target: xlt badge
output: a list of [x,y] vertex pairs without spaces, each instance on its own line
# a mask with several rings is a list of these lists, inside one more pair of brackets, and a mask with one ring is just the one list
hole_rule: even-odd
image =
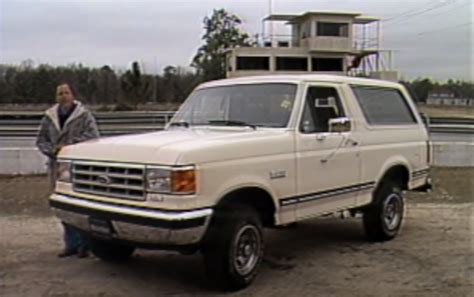
[[284,170],[277,170],[275,171],[271,171],[270,174],[270,179],[286,178],[285,177],[287,176],[287,172]]

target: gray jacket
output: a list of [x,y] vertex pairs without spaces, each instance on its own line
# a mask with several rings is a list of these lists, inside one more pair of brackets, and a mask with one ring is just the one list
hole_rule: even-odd
[[97,138],[100,136],[96,122],[90,111],[88,111],[80,102],[76,101],[76,107],[64,124],[62,130],[60,127],[58,115],[58,110],[59,104],[56,104],[45,112],[45,116],[43,117],[37,137],[36,145],[41,152],[49,158],[49,172],[54,181],[54,176],[57,147],[60,147],[77,143],[90,139]]

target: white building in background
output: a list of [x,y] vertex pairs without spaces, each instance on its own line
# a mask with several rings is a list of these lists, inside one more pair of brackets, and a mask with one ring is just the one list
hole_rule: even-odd
[[[358,75],[391,80],[398,80],[398,73],[392,70],[392,52],[380,50],[380,18],[364,16],[359,13],[345,12],[328,12],[314,11],[298,15],[288,14],[271,14],[262,21],[262,33],[258,36],[256,45],[251,47],[241,47],[229,49],[227,53],[227,77],[236,77],[254,75],[307,73],[325,73],[345,75]],[[273,34],[274,22],[283,22],[290,27],[291,35]],[[271,32],[266,33],[265,28]]]
[[468,98],[464,96],[461,96],[452,91],[448,89],[443,88],[439,88],[429,92],[426,103],[429,105],[435,105],[458,106],[474,106],[474,98]]

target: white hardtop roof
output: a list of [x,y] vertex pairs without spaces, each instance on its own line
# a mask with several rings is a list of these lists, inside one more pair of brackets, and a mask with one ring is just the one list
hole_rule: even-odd
[[238,84],[265,83],[283,83],[317,82],[340,83],[386,87],[392,87],[399,88],[400,84],[393,82],[382,80],[374,79],[360,78],[338,75],[314,74],[297,74],[293,75],[273,75],[251,76],[218,80],[201,84],[199,88],[222,86]]

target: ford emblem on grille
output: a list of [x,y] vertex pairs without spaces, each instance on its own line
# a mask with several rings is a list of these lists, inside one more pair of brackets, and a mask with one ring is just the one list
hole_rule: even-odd
[[105,175],[101,175],[97,177],[97,182],[101,183],[102,184],[110,184],[111,182],[111,178],[109,176]]

